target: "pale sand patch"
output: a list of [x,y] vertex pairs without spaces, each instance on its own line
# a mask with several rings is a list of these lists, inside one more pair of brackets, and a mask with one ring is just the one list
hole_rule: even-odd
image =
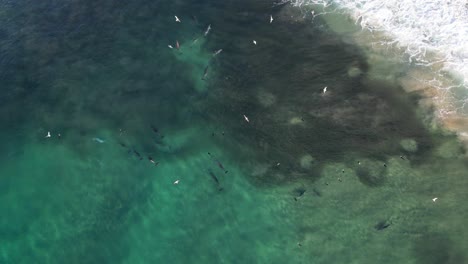
[[310,169],[313,165],[313,163],[315,160],[310,154],[306,154],[300,158],[300,166],[304,169]]
[[362,70],[358,67],[356,66],[352,66],[348,69],[347,73],[349,77],[356,77],[362,74]]
[[466,145],[464,146],[468,146],[468,117],[463,117],[456,114],[446,114],[442,120],[441,118],[441,121],[444,127],[446,127],[452,131],[456,132],[459,139]]
[[419,106],[425,109],[433,108],[434,110],[436,127],[441,127],[457,134],[459,138],[465,146],[468,146],[468,117],[458,112],[454,105],[456,103],[448,88],[445,89],[441,87],[455,87],[456,85],[455,81],[445,76],[439,76],[435,79],[433,72],[426,71],[421,69],[413,69],[405,76],[399,79],[401,85],[406,92],[416,92],[424,97],[419,103]]
[[261,88],[257,95],[257,98],[260,104],[264,107],[268,107],[276,103],[276,96],[269,92],[265,91],[262,89]]
[[400,145],[405,151],[410,152],[416,152],[418,150],[418,146],[417,142],[413,139],[404,139],[400,141]]
[[435,154],[437,156],[441,158],[447,159],[458,158],[456,157],[461,157],[463,153],[461,146],[455,141],[451,140],[441,145],[436,149]]
[[300,119],[302,118],[296,117],[294,117],[289,120],[289,124],[294,125],[300,124],[304,122]]

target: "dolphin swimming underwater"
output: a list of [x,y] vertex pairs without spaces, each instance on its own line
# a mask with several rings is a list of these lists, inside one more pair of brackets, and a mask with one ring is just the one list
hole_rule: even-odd
[[211,169],[208,169],[208,173],[215,182],[217,186],[219,191],[222,191],[223,189],[220,185],[220,183],[218,179],[214,173],[213,173]]
[[295,193],[298,195],[294,197],[294,200],[297,201],[297,199],[304,195],[304,194],[306,191],[307,190],[303,187],[299,187],[299,188],[294,189],[294,193]]
[[224,173],[228,173],[228,170],[226,170],[222,163],[217,159],[209,152],[208,153],[208,154],[217,165],[218,167],[224,171]]
[[216,159],[215,161],[220,169],[222,169],[225,173],[229,173],[228,172],[224,167],[220,161]]

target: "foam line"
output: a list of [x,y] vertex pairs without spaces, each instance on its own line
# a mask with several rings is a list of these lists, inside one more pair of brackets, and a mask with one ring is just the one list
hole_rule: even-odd
[[454,0],[450,1],[442,0],[342,0],[291,0],[292,5],[301,6],[314,4],[324,6],[335,6],[338,12],[346,13],[360,23],[361,27],[374,31],[381,31],[391,36],[395,40],[385,43],[390,45],[395,44],[406,49],[408,56],[409,62],[429,66],[435,62],[426,57],[428,53],[440,55],[436,60],[444,62],[444,69],[453,73],[460,79],[464,86],[468,88],[468,3],[464,0]]

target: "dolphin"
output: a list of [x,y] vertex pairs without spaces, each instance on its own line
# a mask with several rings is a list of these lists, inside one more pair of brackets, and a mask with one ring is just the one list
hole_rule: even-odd
[[133,148],[133,152],[141,161],[143,158],[141,156],[139,152],[134,149]]
[[306,191],[307,190],[303,187],[299,187],[299,188],[294,189],[294,193],[295,193],[298,195],[294,197],[294,199],[296,202],[299,197],[303,196]]
[[157,128],[152,125],[150,126],[154,133],[158,134],[159,132],[158,128]]
[[219,168],[223,170],[226,173],[228,173],[228,170],[226,170],[221,162],[217,159],[209,152],[208,151],[208,155],[212,158]]
[[376,230],[380,231],[387,228],[391,225],[391,222],[387,220],[381,220],[383,221],[379,221],[374,227]]
[[213,173],[211,169],[208,169],[208,172],[211,177],[215,182],[217,186],[219,191],[222,191],[223,189],[220,185],[220,183],[218,179],[214,173]]
[[164,138],[164,135],[161,134],[158,128],[152,125],[150,126],[152,130],[152,131],[162,139]]
[[155,162],[151,156],[148,156],[148,160],[156,166],[160,165],[159,164],[159,162]]
[[220,161],[216,159],[215,161],[220,169],[222,169],[225,173],[229,173],[228,172],[224,167]]

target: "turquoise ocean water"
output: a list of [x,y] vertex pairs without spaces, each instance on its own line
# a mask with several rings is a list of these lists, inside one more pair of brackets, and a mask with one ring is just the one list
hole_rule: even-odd
[[[422,263],[467,263],[468,165],[464,149],[455,136],[431,124],[431,110],[420,106],[420,95],[406,93],[398,85],[369,77],[367,73],[377,66],[369,64],[367,52],[330,29],[325,20],[298,14],[287,5],[277,5],[272,1],[188,1],[114,1],[110,0],[42,1],[0,1],[0,263]],[[412,66],[399,64],[402,76]]]

